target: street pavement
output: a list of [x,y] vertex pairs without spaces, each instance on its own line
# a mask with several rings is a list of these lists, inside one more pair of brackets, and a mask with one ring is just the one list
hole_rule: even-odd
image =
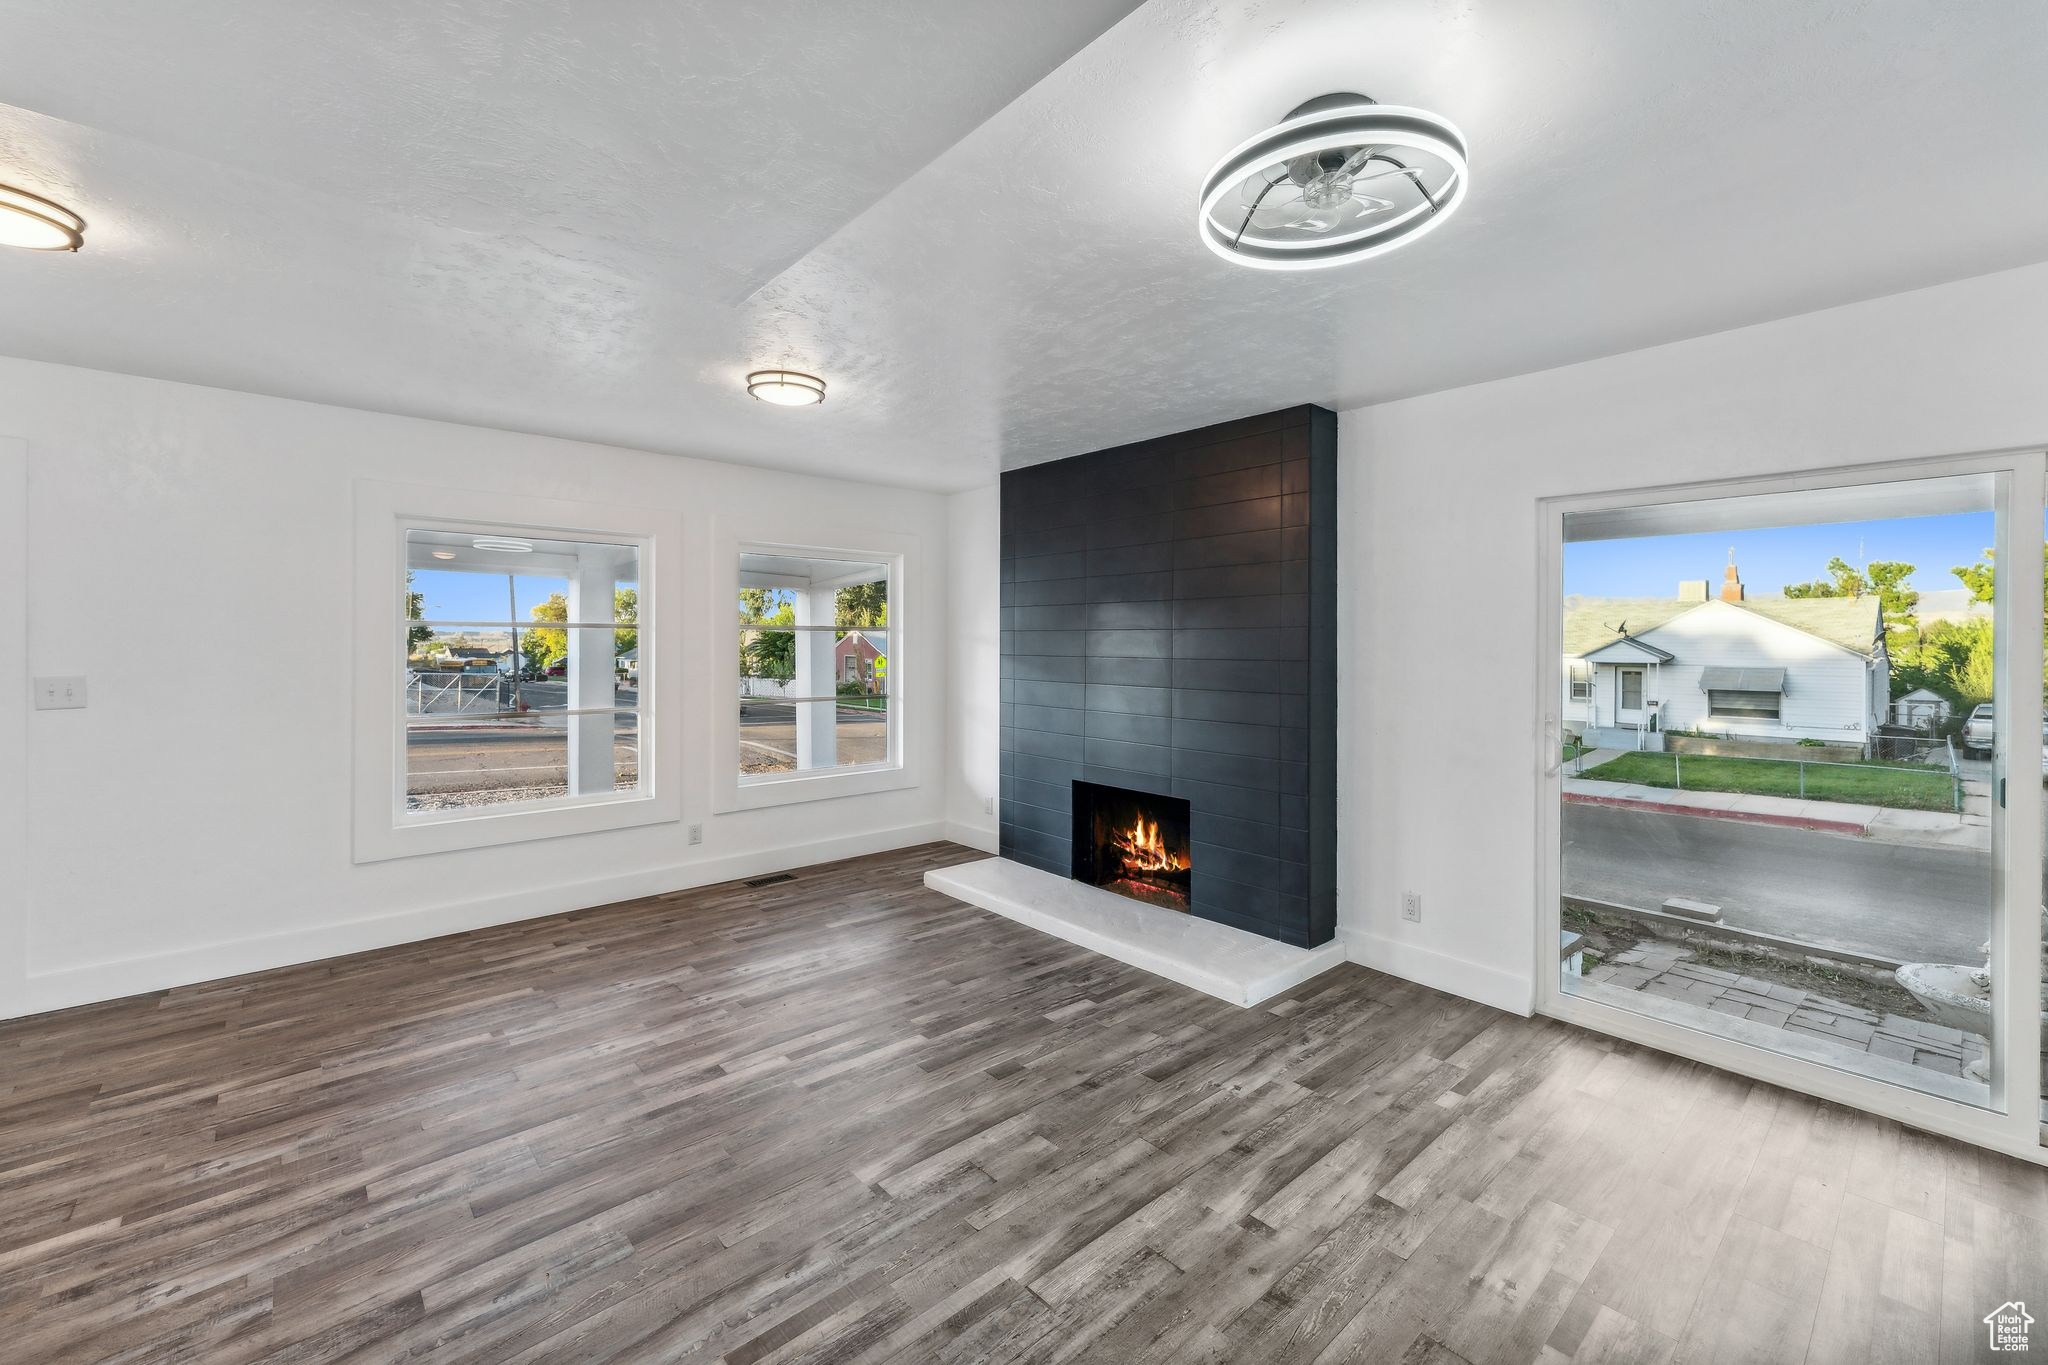
[[1991,922],[1992,866],[1987,852],[1897,844],[1845,835],[1726,820],[1571,803],[1563,808],[1563,884],[1565,893],[1653,910],[1674,895],[1718,904],[1732,926],[1901,959],[1979,964]]
[[[566,782],[567,735],[565,718],[555,717],[545,721],[471,725],[439,724],[409,729],[406,738],[408,791],[418,794],[535,786]],[[625,770],[637,766],[637,717],[623,713],[614,719],[615,761]]]

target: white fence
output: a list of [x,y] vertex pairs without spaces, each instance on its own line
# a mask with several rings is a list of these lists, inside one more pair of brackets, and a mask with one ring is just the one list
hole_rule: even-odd
[[412,715],[443,715],[473,713],[495,713],[507,704],[509,681],[497,671],[463,670],[446,672],[409,671],[406,680],[407,712]]

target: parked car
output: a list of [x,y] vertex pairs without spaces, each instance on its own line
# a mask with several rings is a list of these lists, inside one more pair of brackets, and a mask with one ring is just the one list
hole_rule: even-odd
[[1962,731],[1962,746],[1966,755],[1982,754],[1987,755],[1992,751],[1995,736],[1994,709],[1990,702],[1976,706],[1966,721]]

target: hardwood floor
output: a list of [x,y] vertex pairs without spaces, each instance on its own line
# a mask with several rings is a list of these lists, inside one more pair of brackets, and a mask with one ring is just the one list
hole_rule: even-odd
[[921,871],[969,855],[941,845],[835,864],[760,890],[731,884],[0,1025],[0,1359],[166,1361],[926,1361],[1567,1362],[1952,1360],[1984,1351],[1983,1314],[2016,1298],[2048,1320],[2048,1172],[1554,1023],[1516,1018],[1351,966],[1243,1011],[925,891]]

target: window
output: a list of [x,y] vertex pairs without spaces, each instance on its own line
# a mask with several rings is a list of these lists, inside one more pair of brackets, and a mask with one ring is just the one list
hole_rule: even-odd
[[1570,665],[1570,698],[1574,701],[1590,700],[1592,694],[1591,665],[1583,661],[1573,661]]
[[682,541],[678,516],[662,510],[363,480],[356,485],[353,834],[355,859],[364,862],[680,820],[682,812],[677,746],[659,744],[660,687],[681,688],[680,640],[658,627],[657,558]]
[[760,782],[809,773],[879,768],[893,763],[889,658],[891,569],[889,563],[782,551],[748,551],[740,553],[737,603],[739,688],[738,767],[742,782]]
[[[1926,477],[1805,476],[1670,499],[1630,492],[1550,503],[1552,596],[1540,658],[1570,657],[1626,622],[1641,646],[1675,645],[1673,662],[1622,672],[1624,709],[1657,692],[1664,733],[1550,771],[1542,814],[1548,844],[1540,1003],[1545,1011],[1736,1069],[1757,1064],[1881,1111],[1938,1102],[1956,1122],[1989,1123],[2006,1108],[2032,1143],[2041,869],[2001,876],[2004,843],[2017,829],[2039,838],[2040,808],[2021,807],[2011,788],[2041,796],[2035,783],[2007,783],[2012,812],[1993,799],[1995,768],[1962,755],[1946,736],[1868,736],[1869,713],[1882,694],[1968,678],[1982,702],[2017,681],[2038,697],[2039,673],[1998,651],[2018,620],[2039,629],[2039,580],[2014,585],[2007,569],[2041,526],[2031,502],[2009,517],[2010,486],[1996,470],[1935,468]],[[1914,620],[1912,592],[1978,558],[1987,610]],[[1837,575],[1853,558],[1906,587],[1896,603]],[[1998,1015],[1990,982],[2009,966],[2019,1008]],[[1655,932],[1676,898],[1695,920],[1682,937]],[[1760,807],[1797,818],[1772,828],[1749,819]],[[1732,817],[1711,821],[1673,814],[1673,804]],[[1854,840],[1827,831],[1843,819],[1866,831]],[[2001,1057],[2007,1059],[2004,1097],[1993,1086]],[[1713,598],[1698,586],[1718,575],[1725,586]],[[1750,743],[1719,743],[1731,729]]]
[[635,545],[412,527],[404,531],[405,612],[394,627],[403,638],[404,808],[408,815],[612,797],[639,787],[639,551]]
[[1708,694],[1710,716],[1717,718],[1740,720],[1775,720],[1779,718],[1781,698],[1777,692],[1752,691],[1710,690]]

